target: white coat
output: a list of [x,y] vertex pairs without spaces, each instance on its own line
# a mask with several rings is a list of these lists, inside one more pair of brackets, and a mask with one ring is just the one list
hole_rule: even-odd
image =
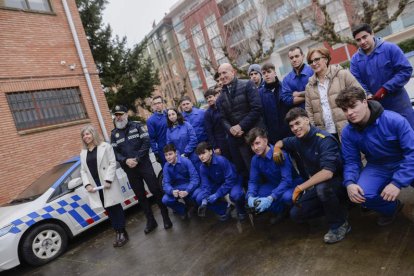
[[[116,174],[116,161],[114,151],[111,145],[103,141],[97,148],[97,160],[98,172],[101,185],[104,185],[106,180],[112,182],[110,189],[103,189],[104,201],[105,207],[109,207],[123,202],[123,197],[121,192],[121,188]],[[81,176],[83,183],[84,188],[89,184],[96,188],[97,186],[91,174],[86,161],[87,155],[87,149],[83,149],[80,154],[81,160]],[[99,191],[92,193],[88,193],[90,206],[94,209],[103,207],[99,195]]]

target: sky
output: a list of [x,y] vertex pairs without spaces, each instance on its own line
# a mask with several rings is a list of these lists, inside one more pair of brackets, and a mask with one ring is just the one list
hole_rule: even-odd
[[109,0],[103,15],[104,23],[110,25],[113,31],[113,36],[117,35],[121,37],[127,36],[128,46],[131,47],[135,44],[139,43],[152,29],[152,25],[155,19],[157,25],[160,21],[175,3],[179,2],[179,0]]

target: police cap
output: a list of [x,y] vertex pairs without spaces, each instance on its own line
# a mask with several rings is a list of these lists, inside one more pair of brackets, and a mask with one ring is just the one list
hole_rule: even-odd
[[113,110],[113,113],[116,114],[123,114],[127,112],[128,110],[125,106],[121,105],[116,105]]

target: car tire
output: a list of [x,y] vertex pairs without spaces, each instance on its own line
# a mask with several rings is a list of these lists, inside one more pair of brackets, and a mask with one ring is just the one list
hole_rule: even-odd
[[50,223],[46,223],[34,227],[24,238],[21,244],[21,257],[27,264],[35,266],[39,266],[49,262],[53,260],[62,254],[66,249],[68,241],[68,237],[65,231],[62,227],[57,224]]

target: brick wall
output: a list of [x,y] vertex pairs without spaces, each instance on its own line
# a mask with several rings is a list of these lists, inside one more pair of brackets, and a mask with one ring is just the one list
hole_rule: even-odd
[[[53,165],[79,154],[81,148],[80,131],[81,127],[87,123],[91,123],[100,129],[96,113],[93,105],[64,10],[61,1],[51,1],[53,6],[53,14],[36,13],[4,9],[0,9],[0,111],[2,115],[0,122],[0,159],[2,163],[0,170],[0,203],[4,203],[19,193],[36,178]],[[10,92],[60,88],[79,86],[85,105],[89,120],[80,122],[70,125],[62,125],[31,133],[17,132],[5,93]],[[93,85],[105,123],[108,133],[112,128],[111,118],[92,57],[74,0],[67,0],[76,27]],[[73,71],[68,66],[72,64],[77,65]]]

